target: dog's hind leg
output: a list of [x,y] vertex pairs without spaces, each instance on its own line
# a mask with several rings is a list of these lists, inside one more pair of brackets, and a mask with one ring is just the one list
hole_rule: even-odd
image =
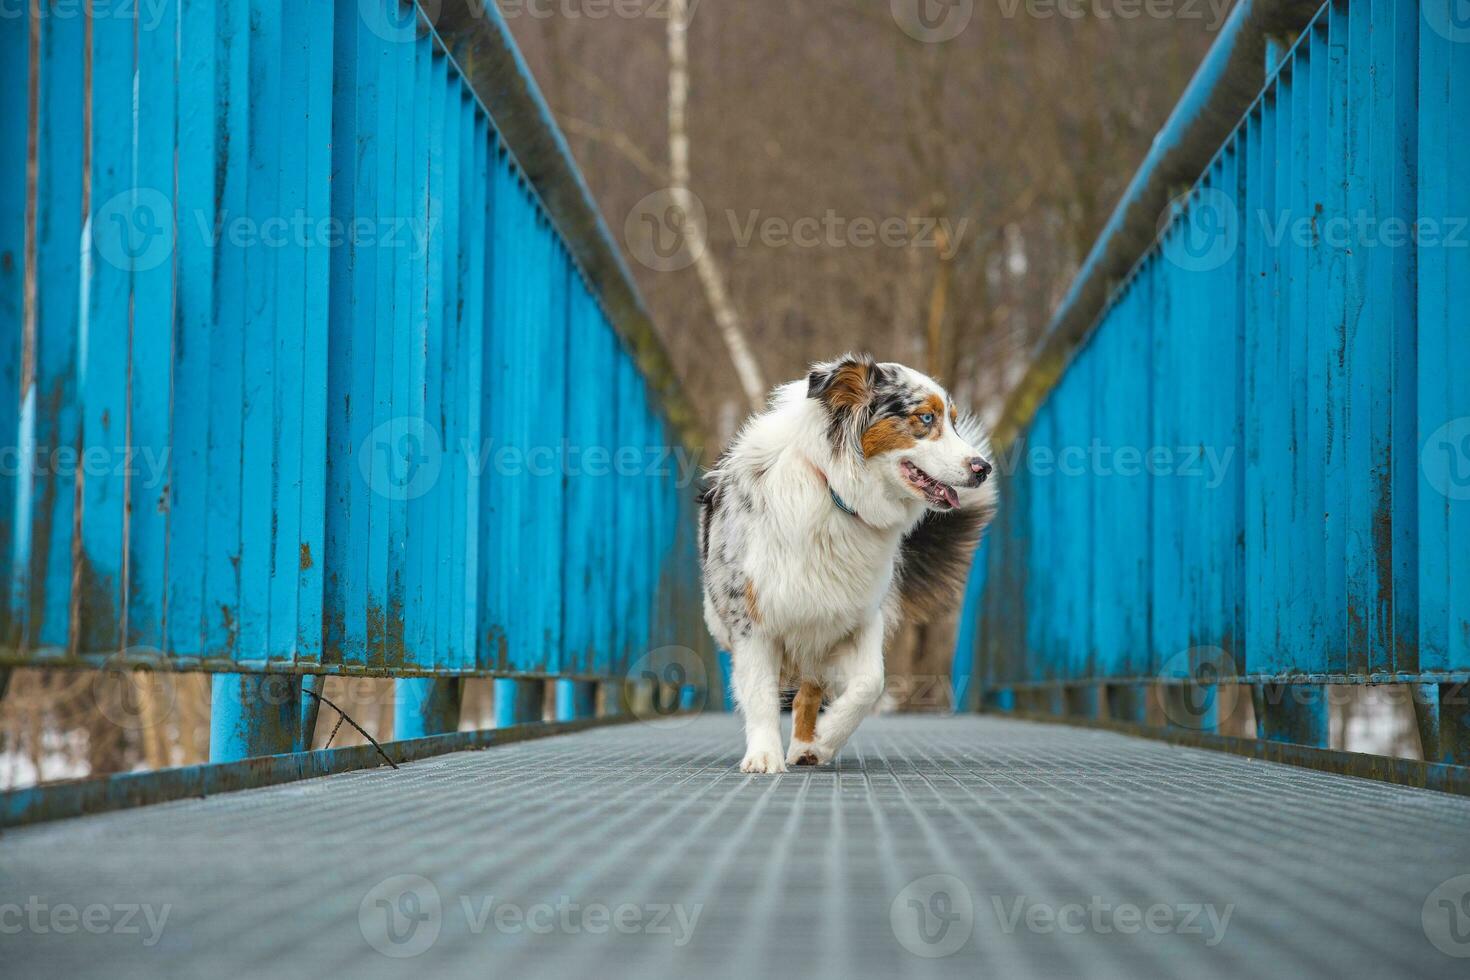
[[788,766],[816,765],[818,760],[814,747],[816,725],[823,697],[823,691],[819,684],[810,680],[804,680],[792,703],[793,727],[792,737],[786,760]]
[[782,755],[780,727],[780,655],[776,644],[755,634],[740,641],[732,652],[732,681],[736,699],[745,720],[746,752],[741,764],[741,771],[749,773],[777,773],[787,771]]
[[883,644],[884,631],[882,614],[878,613],[871,617],[849,644],[844,644],[829,663],[825,672],[826,688],[835,696],[817,722],[814,743],[811,750],[815,753],[817,764],[824,764],[833,760],[861,721],[870,712],[882,695],[884,684]]

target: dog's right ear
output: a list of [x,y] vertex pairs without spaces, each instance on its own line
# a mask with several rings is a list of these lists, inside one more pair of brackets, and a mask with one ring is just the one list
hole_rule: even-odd
[[865,408],[874,396],[879,374],[877,366],[871,354],[846,354],[835,361],[813,365],[808,377],[808,397],[822,401],[835,414],[852,413]]

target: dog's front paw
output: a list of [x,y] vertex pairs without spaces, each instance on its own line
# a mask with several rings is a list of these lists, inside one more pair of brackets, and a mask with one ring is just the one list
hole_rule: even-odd
[[774,746],[753,745],[749,746],[740,766],[742,773],[781,773],[786,771],[786,765],[782,760],[779,743]]
[[831,755],[823,750],[817,743],[800,741],[793,739],[786,756],[786,762],[788,766],[813,766],[825,764],[831,761]]

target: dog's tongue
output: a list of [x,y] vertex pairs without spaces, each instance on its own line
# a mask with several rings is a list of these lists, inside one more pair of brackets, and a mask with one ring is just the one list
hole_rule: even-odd
[[940,483],[939,488],[942,496],[951,508],[959,508],[959,501],[957,493],[955,489],[947,484]]

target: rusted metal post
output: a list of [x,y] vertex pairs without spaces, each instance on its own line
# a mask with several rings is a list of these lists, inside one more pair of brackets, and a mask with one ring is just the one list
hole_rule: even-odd
[[289,753],[297,750],[303,722],[301,708],[301,677],[297,675],[267,674],[217,674],[212,677],[210,763],[229,762],[252,757]]
[[520,724],[539,722],[543,721],[544,695],[544,682],[538,679],[497,678],[494,683],[494,710],[497,727],[508,727]]
[[458,731],[461,710],[462,680],[458,678],[400,678],[395,681],[394,740],[403,740]]
[[1109,716],[1114,720],[1144,725],[1147,719],[1147,685],[1136,684],[1108,684],[1108,700]]
[[1424,761],[1437,762],[1441,761],[1441,733],[1439,685],[1433,683],[1408,685],[1421,745]]
[[1261,700],[1263,713],[1258,715],[1257,726],[1263,737],[1270,740],[1322,747],[1329,745],[1329,716],[1325,685],[1272,683],[1263,685]]
[[678,695],[678,707],[681,712],[697,712],[703,710],[707,701],[707,694],[704,688],[691,684],[685,684],[680,689]]
[[1219,729],[1219,691],[1216,685],[1204,685],[1190,679],[1162,686],[1162,704],[1168,727],[1182,730],[1200,732],[1213,732]]
[[[602,694],[604,716],[615,717],[624,713],[623,693],[623,684],[620,680],[599,683]],[[727,700],[730,687],[726,686]],[[733,711],[733,701],[729,709]]]
[[1100,686],[1092,683],[1070,685],[1065,689],[1066,713],[1070,716],[1091,719],[1100,718]]
[[597,685],[595,682],[560,679],[555,683],[555,720],[560,721],[571,721],[595,717]]
[[[1430,746],[1425,746],[1425,760],[1457,765],[1470,765],[1470,684],[1443,683],[1438,685],[1423,685],[1435,691],[1437,731],[1437,743],[1434,756],[1430,757]],[[1421,738],[1424,731],[1421,725]]]
[[1265,684],[1250,684],[1250,689],[1256,738],[1262,740],[1266,739],[1265,698]]
[[980,702],[983,712],[1007,713],[1013,712],[1016,707],[1015,691],[1010,688],[991,688],[981,691]]
[[309,751],[312,745],[321,702],[318,697],[312,696],[311,691],[320,696],[323,690],[325,679],[324,675],[307,675],[302,678],[300,706],[301,712],[301,723],[297,741],[297,751]]

